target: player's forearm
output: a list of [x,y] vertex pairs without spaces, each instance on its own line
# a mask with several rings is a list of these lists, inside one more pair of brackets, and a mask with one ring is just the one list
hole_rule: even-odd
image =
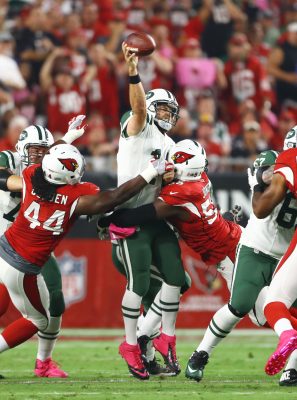
[[21,192],[23,187],[22,178],[16,175],[11,175],[7,180],[7,187],[8,191],[15,192]]

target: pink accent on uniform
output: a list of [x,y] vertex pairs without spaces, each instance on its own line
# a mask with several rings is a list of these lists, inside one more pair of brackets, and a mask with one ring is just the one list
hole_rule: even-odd
[[66,372],[59,368],[58,364],[51,359],[52,358],[47,358],[46,360],[42,361],[38,359],[36,361],[35,365],[34,374],[39,377],[56,378],[66,378],[69,376]]
[[124,228],[116,226],[112,222],[109,227],[110,236],[111,240],[124,239],[134,234],[136,230],[136,227],[124,227]]
[[131,345],[124,341],[119,347],[119,353],[123,358],[126,362],[128,366],[128,368],[132,375],[139,379],[144,380],[149,379],[149,374],[144,365],[141,356],[141,352],[138,344],[136,345]]
[[297,348],[297,331],[290,329],[292,330],[287,330],[283,332],[280,336],[279,342],[276,350],[269,358],[266,364],[265,369],[266,374],[270,375],[274,375],[281,371],[285,365],[286,362],[291,353]]

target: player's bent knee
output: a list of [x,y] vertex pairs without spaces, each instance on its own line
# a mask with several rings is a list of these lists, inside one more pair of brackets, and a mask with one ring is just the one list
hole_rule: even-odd
[[248,313],[241,310],[236,305],[236,308],[234,307],[229,303],[228,302],[228,307],[231,313],[234,315],[239,318],[242,318]]
[[63,292],[60,290],[55,290],[50,293],[50,305],[49,309],[50,311],[50,315],[53,317],[58,317],[60,316],[64,313],[65,309],[65,304]]

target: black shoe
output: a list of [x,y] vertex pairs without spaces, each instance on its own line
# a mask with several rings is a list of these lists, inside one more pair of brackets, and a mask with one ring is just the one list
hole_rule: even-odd
[[192,355],[189,360],[186,368],[185,375],[187,378],[196,380],[198,382],[202,380],[203,376],[203,371],[205,367],[205,366],[208,362],[209,356],[207,352],[203,351],[199,351],[199,352],[195,351]]
[[176,373],[166,366],[163,366],[158,363],[155,357],[154,358],[152,361],[144,361],[144,364],[146,368],[150,375],[157,376],[176,376]]
[[284,370],[281,376],[279,383],[280,386],[296,386],[297,384],[297,373],[296,369],[286,369],[288,370]]
[[146,361],[147,345],[150,340],[149,336],[143,335],[139,337],[138,338],[137,340],[141,351],[141,355]]

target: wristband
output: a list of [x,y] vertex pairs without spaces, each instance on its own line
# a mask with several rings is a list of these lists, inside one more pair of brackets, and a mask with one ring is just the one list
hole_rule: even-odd
[[136,75],[130,76],[129,77],[129,84],[137,84],[141,82],[139,74]]
[[150,165],[141,173],[140,174],[144,180],[148,183],[150,183],[151,180],[158,176],[158,172],[156,170],[153,166],[152,164],[148,164]]

